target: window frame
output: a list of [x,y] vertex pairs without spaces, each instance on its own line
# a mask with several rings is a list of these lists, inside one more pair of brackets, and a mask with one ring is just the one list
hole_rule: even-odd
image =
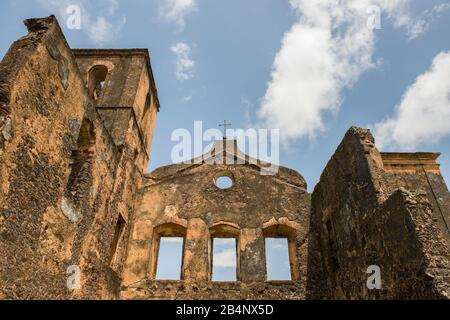
[[127,223],[122,214],[119,213],[119,215],[116,224],[114,228],[113,240],[111,244],[110,251],[109,264],[112,268],[116,263],[118,252],[118,251],[120,247],[122,238],[123,238]]
[[[154,228],[153,233],[152,246],[151,248],[150,259],[149,278],[153,280],[160,281],[179,281],[184,280],[183,274],[186,239],[187,230],[186,227],[177,224],[171,223],[167,223],[158,226]],[[180,276],[179,280],[165,280],[156,278],[157,274],[158,263],[160,251],[160,246],[161,238],[182,238],[183,242],[181,256]]]
[[[299,268],[297,252],[297,245],[296,240],[297,230],[287,225],[282,224],[278,224],[263,229],[264,245],[264,269],[266,282],[270,282],[283,281],[291,282],[298,281],[300,277],[299,272]],[[283,238],[287,239],[288,247],[289,264],[290,268],[291,280],[269,280],[267,276],[266,239],[268,238]]]
[[[238,226],[232,223],[224,222],[220,222],[213,225],[210,229],[210,259],[210,275],[209,277],[210,281],[218,283],[227,282],[236,282],[240,281],[240,230]],[[213,263],[214,251],[214,238],[225,239],[235,239],[236,266],[236,280],[231,281],[213,280],[213,275],[214,267]]]
[[[103,95],[104,91],[105,85],[102,87],[99,97],[95,95],[96,91],[96,89],[99,83],[104,82],[106,84],[109,73],[109,71],[108,67],[104,65],[98,64],[99,65],[95,65],[90,68],[87,74],[87,86],[89,97],[95,101],[99,101]],[[103,80],[99,80],[99,78],[104,78]]]

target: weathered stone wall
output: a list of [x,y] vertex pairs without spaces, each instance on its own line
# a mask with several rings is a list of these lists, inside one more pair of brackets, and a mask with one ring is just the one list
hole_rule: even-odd
[[215,282],[211,281],[197,282],[158,280],[146,280],[127,287],[122,293],[122,299],[139,300],[295,300],[304,299],[305,293],[305,284],[298,281],[271,281],[267,282],[263,281],[245,282],[241,281],[235,282]]
[[97,66],[105,66],[108,71],[102,92],[96,103],[98,110],[102,117],[105,125],[117,145],[122,145],[129,126],[129,118],[133,119],[134,123],[132,128],[139,144],[137,164],[142,174],[146,172],[157,114],[160,108],[157,91],[150,64],[148,49],[73,49],[80,70],[84,79],[88,81],[90,70]]
[[440,172],[439,166],[436,161],[440,154],[426,153],[382,153],[381,155],[384,167],[383,181],[384,187],[390,191],[385,194],[393,192],[401,186],[413,193],[426,196],[433,208],[432,212],[434,220],[441,231],[442,236],[446,239],[448,245],[450,246],[450,195],[443,177]]
[[[134,209],[135,192],[148,158],[142,147],[135,120],[130,115],[122,128],[122,144],[117,144],[104,124],[104,120],[87,93],[85,80],[55,18],[51,17],[43,19],[33,19],[25,21],[30,33],[14,43],[0,65],[0,292],[0,299],[17,299],[114,298],[118,296],[121,272],[127,246],[123,244],[130,231],[129,223]],[[81,289],[72,291],[67,288],[67,268],[73,264],[81,268]],[[125,220],[125,226],[118,240],[117,251],[112,262],[112,247],[119,215]],[[151,140],[150,132],[146,139]],[[144,72],[140,69],[138,77]]]
[[[263,176],[257,166],[249,164],[204,164],[174,165],[158,169],[146,178],[137,201],[134,225],[129,244],[128,256],[123,279],[122,298],[165,298],[198,299],[249,298],[304,299],[306,282],[306,255],[310,202],[310,196],[306,190],[306,184],[303,178],[293,170],[280,167],[279,174],[272,176]],[[182,281],[154,281],[155,277],[154,271],[156,260],[155,245],[157,230],[170,225],[177,227],[185,238]],[[292,268],[293,282],[266,282],[264,236],[270,229],[292,238],[294,264]],[[216,233],[232,235],[238,239],[238,281],[234,283],[216,283],[211,281],[211,239]],[[231,176],[235,184],[229,189],[221,190],[214,183],[215,179],[222,175]],[[284,229],[292,231],[283,234]]]
[[[0,64],[0,299],[116,299],[329,299],[450,298],[449,232],[450,216],[450,195],[436,163],[437,154],[381,154],[375,147],[373,138],[368,130],[351,128],[325,169],[311,199],[302,175],[281,166],[275,175],[266,175],[266,166],[240,153],[230,154],[226,141],[217,142],[210,157],[245,161],[235,164],[215,164],[205,161],[159,168],[151,174],[145,175],[157,114],[160,107],[147,49],[70,50],[55,18],[27,19],[28,34],[14,43]],[[159,236],[176,235],[184,237],[182,281],[155,281],[155,271]],[[237,282],[211,282],[212,237],[231,236],[237,239]],[[288,238],[292,281],[266,281],[264,237],[280,236]],[[89,71],[98,64],[107,67],[108,73],[100,97],[93,97],[89,87]],[[367,266],[381,266],[382,290],[367,290]],[[68,266],[78,266],[81,271],[81,288],[68,290]],[[233,178],[234,187],[224,190],[215,187],[214,179],[224,175]]]
[[[429,187],[424,179],[413,172],[414,180],[410,185],[406,183],[407,177],[400,179],[384,169],[382,156],[375,147],[373,138],[368,130],[351,128],[348,132],[322,174],[321,178],[312,195],[312,202],[308,256],[308,299],[385,299],[450,298],[450,266],[448,258],[449,251],[445,239],[445,234],[440,227],[430,193],[426,192]],[[381,268],[382,290],[368,290],[366,284],[368,277],[367,268],[374,264]],[[448,197],[448,191],[440,185],[441,189],[433,190],[443,197]],[[409,187],[409,191],[401,187]]]

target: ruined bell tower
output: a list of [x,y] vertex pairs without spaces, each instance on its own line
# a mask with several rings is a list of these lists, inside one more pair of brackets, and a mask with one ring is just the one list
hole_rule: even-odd
[[100,115],[104,119],[104,124],[118,146],[122,146],[126,143],[125,138],[128,126],[130,127],[136,140],[137,164],[141,172],[145,172],[147,168],[157,113],[160,108],[157,91],[153,74],[150,64],[150,57],[147,49],[73,49],[72,51],[86,84],[89,96],[93,100]]
[[[12,44],[0,65],[0,199],[0,299],[99,299],[111,299],[117,297],[128,246],[127,242],[134,213],[135,198],[148,164],[154,127],[159,109],[158,95],[147,49],[94,50],[88,49],[71,50],[55,16],[25,20],[29,33]],[[71,286],[67,285],[68,273],[76,278]]]

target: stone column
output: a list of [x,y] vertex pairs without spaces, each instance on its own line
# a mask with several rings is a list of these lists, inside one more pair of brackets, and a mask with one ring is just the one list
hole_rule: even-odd
[[246,282],[259,281],[265,281],[265,265],[264,242],[264,238],[262,229],[242,229],[240,234],[239,247],[239,261],[238,280]]
[[190,220],[189,219],[185,241],[183,263],[183,271],[182,269],[183,280],[190,281],[209,281],[211,271],[210,268],[211,265],[210,260],[210,254],[211,250],[210,245],[210,237],[208,228],[206,224],[202,219],[196,218]]

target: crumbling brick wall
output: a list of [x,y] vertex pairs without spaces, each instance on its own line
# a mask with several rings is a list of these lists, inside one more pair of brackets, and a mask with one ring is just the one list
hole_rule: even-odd
[[381,153],[384,169],[384,173],[382,177],[384,187],[390,191],[385,193],[393,192],[401,186],[413,193],[419,195],[425,195],[432,206],[433,217],[443,236],[446,240],[449,247],[450,245],[450,195],[443,177],[440,172],[439,166],[436,161],[440,155],[439,153]]
[[[325,169],[312,195],[308,264],[308,299],[383,299],[448,298],[450,293],[449,288],[450,265],[448,259],[448,249],[444,234],[439,226],[429,194],[414,192],[426,186],[419,183],[420,179],[415,179],[415,183],[408,185],[415,190],[406,190],[401,183],[385,170],[382,157],[375,147],[373,138],[369,131],[353,127],[349,130]],[[369,290],[366,284],[368,277],[367,268],[372,265],[381,267],[382,290]],[[442,196],[449,196],[443,191]]]
[[[127,246],[123,244],[131,229],[127,223],[118,242],[113,262],[111,249],[119,219],[130,220],[134,209],[135,192],[148,161],[147,151],[142,146],[136,121],[130,115],[123,123],[120,145],[114,140],[86,89],[86,80],[80,72],[75,58],[54,16],[42,19],[32,19],[25,21],[30,33],[13,44],[0,65],[0,294],[0,298],[15,299],[116,298],[119,292],[120,276]],[[81,288],[72,291],[67,287],[68,267],[75,265],[81,269]],[[145,139],[151,140],[150,133]]]
[[[129,244],[128,257],[124,273],[122,297],[129,299],[301,299],[305,297],[306,277],[306,255],[310,202],[304,179],[295,171],[285,168],[280,168],[278,174],[271,176],[261,175],[259,166],[250,164],[213,164],[204,163],[190,165],[182,164],[159,168],[147,177],[137,199],[135,219]],[[285,229],[292,230],[291,238],[293,243],[293,253],[296,262],[292,270],[292,281],[266,281],[265,265],[264,236],[269,229],[281,232]],[[159,231],[165,226],[171,232],[169,224],[176,227],[185,239],[181,281],[163,281],[155,280],[155,264],[157,259],[155,247]],[[238,241],[238,277],[236,282],[212,282],[211,277],[211,239],[217,232],[234,234]],[[214,183],[215,179],[222,174],[231,177],[235,184],[229,189],[221,190]],[[215,148],[225,142],[218,141]]]

